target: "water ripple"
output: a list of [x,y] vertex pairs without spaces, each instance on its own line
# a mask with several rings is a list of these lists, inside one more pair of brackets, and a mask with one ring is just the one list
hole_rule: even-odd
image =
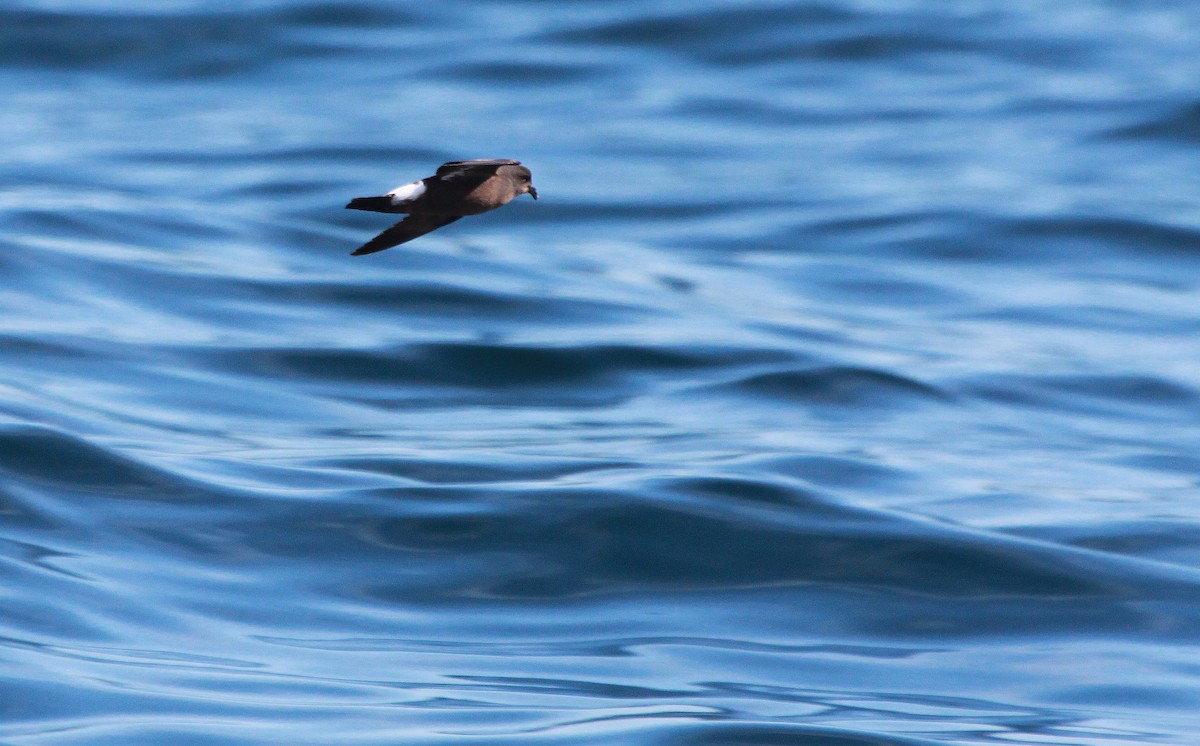
[[[0,688],[3,743],[792,744],[1192,744],[1200,685],[1189,651],[1199,626],[1195,492],[1200,434],[1194,157],[1200,14],[1184,3],[940,4],[706,0],[687,8],[661,0],[496,0],[401,6],[378,1],[264,0],[225,10],[204,3],[23,0],[0,9],[1,175],[0,330]],[[426,175],[443,160],[496,156],[528,162],[541,193],[371,258],[347,255],[389,219],[342,208],[348,199]]]

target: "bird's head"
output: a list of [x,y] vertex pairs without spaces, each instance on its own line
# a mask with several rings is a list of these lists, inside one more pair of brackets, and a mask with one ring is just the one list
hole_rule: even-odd
[[532,183],[532,175],[529,169],[523,166],[510,166],[512,175],[517,187],[517,195],[529,193],[536,201],[538,198],[538,194],[536,189]]

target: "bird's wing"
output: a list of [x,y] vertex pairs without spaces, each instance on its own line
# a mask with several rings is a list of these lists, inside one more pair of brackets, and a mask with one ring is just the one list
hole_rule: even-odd
[[445,163],[437,169],[435,176],[441,179],[450,181],[465,180],[477,180],[481,181],[493,175],[499,167],[507,165],[520,165],[520,161],[509,159],[476,159],[472,160],[454,161]]
[[353,252],[352,255],[363,255],[378,252],[402,244],[460,219],[461,216],[454,216],[423,214],[414,214],[409,216],[387,229]]

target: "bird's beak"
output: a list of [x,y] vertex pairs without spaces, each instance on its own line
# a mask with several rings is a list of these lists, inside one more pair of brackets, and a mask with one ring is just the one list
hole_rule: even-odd
[[528,193],[532,196],[534,200],[538,200],[538,194],[536,189],[531,184],[528,189]]

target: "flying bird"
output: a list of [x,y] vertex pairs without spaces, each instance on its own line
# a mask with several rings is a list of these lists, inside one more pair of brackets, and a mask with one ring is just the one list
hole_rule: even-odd
[[382,196],[354,198],[345,206],[350,209],[389,213],[408,214],[405,218],[354,251],[351,255],[363,255],[377,252],[399,245],[454,222],[464,216],[480,214],[501,207],[520,195],[529,193],[536,201],[538,194],[532,183],[531,171],[518,161],[509,159],[477,159],[447,162],[438,168],[435,175],[403,185]]

